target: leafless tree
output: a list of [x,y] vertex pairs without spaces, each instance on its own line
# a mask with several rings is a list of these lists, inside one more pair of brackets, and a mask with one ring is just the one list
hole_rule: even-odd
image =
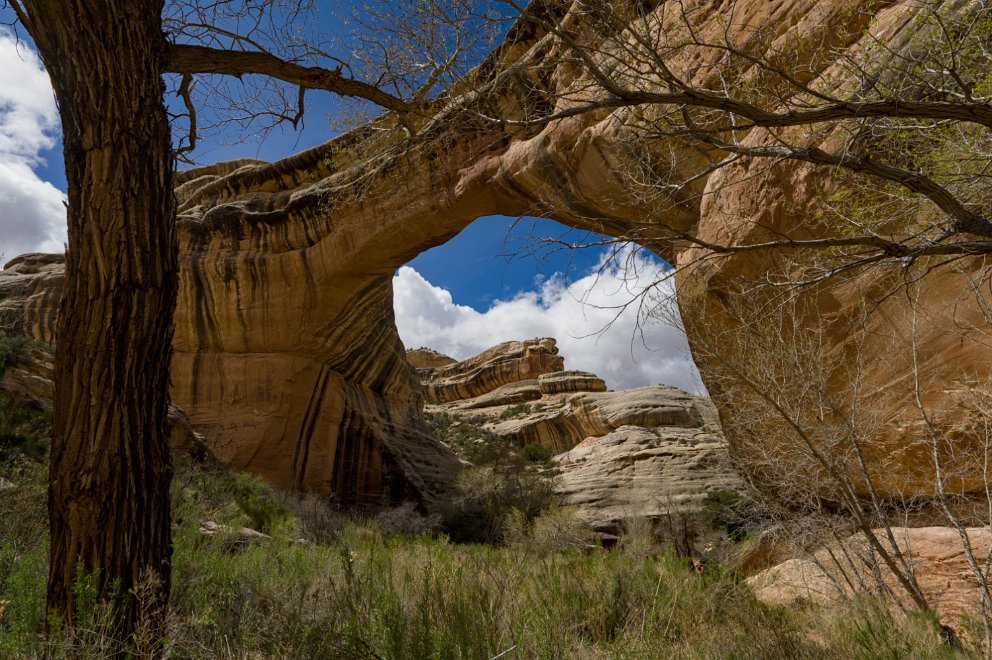
[[[992,124],[989,37],[992,32],[992,6],[980,0],[909,0],[899,4],[908,27],[883,39],[871,27],[879,8],[870,3],[850,7],[844,16],[827,16],[836,33],[811,35],[808,41],[778,39],[777,26],[750,23],[731,7],[721,23],[704,19],[713,9],[707,1],[618,2],[579,0],[562,12],[532,13],[525,15],[561,41],[565,65],[576,72],[574,85],[559,89],[553,102],[525,104],[527,112],[518,118],[487,117],[510,127],[548,125],[588,113],[613,117],[636,165],[626,173],[631,190],[640,194],[651,212],[620,239],[653,245],[671,241],[698,248],[697,258],[753,252],[796,250],[821,254],[815,266],[788,284],[813,282],[856,269],[935,257],[947,261],[991,251],[992,223],[985,212],[989,202]],[[820,167],[831,183],[816,212],[788,231],[757,223],[739,239],[712,240],[667,219],[682,205],[717,192],[709,188],[719,172],[740,166],[722,185],[729,187],[788,161]],[[513,0],[504,0],[520,11],[524,7]]]

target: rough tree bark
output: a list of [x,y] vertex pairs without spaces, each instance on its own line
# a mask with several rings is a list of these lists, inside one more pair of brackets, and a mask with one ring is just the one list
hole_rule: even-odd
[[[33,39],[50,75],[60,108],[68,192],[68,250],[56,349],[54,410],[49,499],[51,542],[47,604],[50,613],[71,628],[78,610],[73,585],[81,574],[93,579],[101,602],[115,601],[109,618],[115,639],[128,640],[139,624],[154,645],[159,639],[169,591],[171,550],[169,499],[171,468],[166,426],[173,318],[178,286],[171,138],[161,76],[164,72],[181,73],[185,80],[194,74],[265,74],[304,89],[317,89],[368,100],[403,116],[412,109],[409,102],[334,70],[303,66],[265,53],[230,51],[170,42],[163,30],[163,0],[0,0],[12,8]],[[141,590],[144,602],[130,595],[137,585],[155,586]]]
[[119,595],[121,629],[113,632],[125,640],[134,627],[139,608],[127,592],[154,571],[160,583],[158,602],[142,611],[161,618],[168,593],[171,549],[168,488],[172,470],[166,436],[167,393],[173,316],[177,290],[177,263],[170,133],[163,102],[162,63],[165,47],[161,26],[162,0],[24,0],[18,16],[35,41],[52,79],[61,114],[68,193],[68,251],[64,295],[59,321],[49,499],[51,555],[47,602],[49,611],[71,627],[75,610],[73,583],[80,571],[92,575],[103,599]]

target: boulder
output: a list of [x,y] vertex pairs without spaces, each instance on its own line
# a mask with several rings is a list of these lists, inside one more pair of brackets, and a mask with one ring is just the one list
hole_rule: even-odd
[[676,512],[696,512],[701,509],[708,493],[714,491],[741,491],[745,485],[734,469],[727,451],[726,441],[717,429],[687,428],[665,426],[655,427],[623,426],[602,436],[588,438],[566,452],[554,457],[560,471],[554,487],[569,503],[580,508],[598,531],[614,531],[621,528],[623,521],[636,517],[657,518]]
[[[747,579],[760,600],[773,605],[794,605],[805,600],[828,605],[840,599],[886,591],[894,597],[893,611],[911,611],[915,606],[897,578],[871,548],[863,534],[856,534],[839,543],[834,543],[816,552],[812,558],[792,558]],[[947,527],[922,527],[916,528],[894,527],[891,531],[927,602],[938,614],[942,623],[961,633],[965,632],[962,617],[981,613],[981,583],[970,568],[959,529]],[[992,543],[992,531],[985,527],[964,529],[978,566],[982,566]],[[885,530],[873,530],[888,549]]]

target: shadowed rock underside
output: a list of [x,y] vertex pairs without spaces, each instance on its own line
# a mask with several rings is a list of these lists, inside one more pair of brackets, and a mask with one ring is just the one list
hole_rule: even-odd
[[[422,391],[396,332],[392,309],[392,276],[397,268],[425,250],[444,243],[480,215],[535,215],[611,235],[633,235],[663,258],[682,267],[680,297],[692,345],[712,326],[732,324],[721,312],[733,284],[779,265],[752,253],[698,262],[698,252],[652,237],[651,218],[662,218],[670,228],[710,239],[769,231],[789,233],[832,181],[830,173],[796,163],[759,168],[746,159],[705,177],[706,155],[678,139],[650,143],[627,139],[638,112],[605,109],[526,128],[480,118],[495,113],[517,119],[549,108],[534,103],[569,107],[569,90],[581,96],[585,84],[558,39],[525,21],[510,30],[505,43],[452,94],[458,101],[436,105],[418,122],[417,138],[409,140],[385,119],[278,162],[235,161],[177,174],[181,270],[171,394],[222,460],[285,487],[333,493],[343,502],[371,502],[399,494],[415,495],[428,504],[445,495],[457,470],[457,460],[429,436],[422,421]],[[808,66],[813,77],[829,70],[830,58],[814,58],[798,44],[825,43],[838,52],[872,39],[860,29],[871,22],[872,33],[894,42],[907,27],[912,2],[734,2],[732,38],[747,44],[770,25],[778,49],[795,47],[797,67]],[[930,378],[924,401],[937,413],[955,410],[963,370],[989,361],[989,349],[972,339],[984,331],[985,292],[967,299],[958,295],[983,265],[978,257],[925,280],[920,291],[920,363]],[[906,301],[889,296],[869,320],[865,367],[890,430],[868,457],[871,466],[885,465],[875,486],[884,497],[929,495],[931,475],[919,471],[926,447],[908,387],[905,361],[891,359],[873,338],[907,335]],[[13,261],[0,278],[0,325],[50,341],[59,288],[56,259],[32,256]],[[819,292],[819,307],[841,320],[860,309],[865,286],[883,281],[875,272],[870,282],[853,281]],[[701,38],[725,35],[726,15],[717,0],[690,0],[683,4]],[[668,194],[640,195],[626,174],[649,161],[661,180],[693,180],[693,184]],[[669,63],[673,71],[700,82],[716,74],[703,54],[687,51]],[[785,428],[768,428],[766,448],[794,442]],[[963,492],[982,492],[981,475],[968,473],[954,487]],[[825,341],[846,351],[847,330],[838,322]],[[661,2],[650,16],[664,32],[674,18]],[[718,400],[722,416],[743,402]],[[576,4],[553,3],[554,11],[577,13]],[[756,129],[747,139],[760,141],[764,132]],[[470,385],[452,382],[442,393]]]

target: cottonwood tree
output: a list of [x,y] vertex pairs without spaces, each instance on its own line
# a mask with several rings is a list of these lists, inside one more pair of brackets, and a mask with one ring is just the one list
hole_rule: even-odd
[[[325,92],[358,99],[393,112],[392,127],[409,130],[409,118],[421,111],[460,70],[465,57],[486,44],[490,24],[471,2],[407,0],[376,5],[367,19],[377,30],[343,53],[312,30],[317,3],[250,0],[239,2],[196,2],[192,0],[5,0],[38,49],[51,78],[60,111],[68,194],[68,246],[55,361],[55,390],[49,502],[51,545],[47,598],[49,617],[71,628],[77,608],[74,581],[90,579],[102,602],[112,601],[119,622],[115,635],[126,640],[142,615],[144,627],[160,631],[169,588],[171,555],[169,501],[171,467],[166,431],[173,314],[177,293],[177,250],[173,183],[174,153],[164,77],[169,77],[179,98],[184,131],[175,151],[188,158],[204,122],[198,122],[197,92],[231,93],[219,78],[252,76],[261,81],[246,98],[256,103],[258,89],[274,90],[276,104],[246,106],[233,113],[265,121],[300,120],[306,92]],[[151,603],[138,603],[129,593],[140,583],[158,585]]]

